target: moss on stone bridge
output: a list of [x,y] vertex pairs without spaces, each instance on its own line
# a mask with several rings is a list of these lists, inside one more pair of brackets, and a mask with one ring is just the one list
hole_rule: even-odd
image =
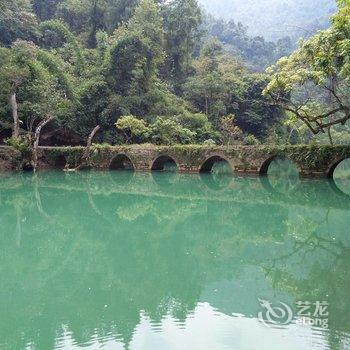
[[[197,173],[204,170],[209,171],[212,164],[216,161],[227,161],[236,174],[264,175],[267,171],[269,165],[274,158],[286,158],[292,161],[297,167],[301,177],[323,177],[332,176],[335,168],[342,160],[350,157],[350,146],[325,146],[309,145],[287,146],[214,146],[192,145],[163,146],[149,145],[129,145],[121,146],[93,145],[89,160],[89,167],[103,170],[113,168],[122,168],[126,165],[133,168],[137,171],[148,171],[155,170],[155,163],[158,171],[161,163],[171,160],[175,162],[181,172]],[[39,151],[39,169],[60,168],[76,167],[83,152],[84,147],[41,147]],[[22,169],[23,161],[15,150],[3,146],[0,153],[0,168],[5,169]]]

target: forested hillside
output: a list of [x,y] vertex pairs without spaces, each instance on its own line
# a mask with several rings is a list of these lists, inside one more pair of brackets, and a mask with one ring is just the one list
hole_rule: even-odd
[[210,37],[214,37],[217,39],[223,44],[225,51],[236,57],[239,57],[245,64],[248,69],[255,71],[264,71],[267,67],[275,62],[281,57],[289,55],[297,46],[291,37],[285,36],[277,40],[276,42],[268,41],[261,35],[255,36],[250,35],[248,31],[250,29],[241,23],[230,20],[228,21],[216,18],[206,13],[203,17],[203,31],[206,35],[207,41]]
[[286,36],[291,37],[294,41],[301,37],[307,37],[319,29],[325,29],[330,25],[329,16],[336,11],[336,0],[236,0],[199,0],[200,3],[207,11],[216,16],[228,20],[232,19],[237,22],[240,22],[249,27],[249,33],[254,36],[258,35],[263,36],[268,40],[274,41]]
[[[88,135],[97,125],[101,127],[94,140],[112,144],[153,142],[157,144],[194,143],[218,144],[237,143],[241,144],[310,142],[317,135],[324,135],[334,124],[337,131],[348,121],[348,72],[342,65],[348,62],[349,21],[346,16],[350,6],[345,0],[339,0],[340,11],[333,21],[332,28],[318,34],[307,41],[289,59],[285,58],[266,73],[264,69],[292,51],[294,46],[290,37],[284,37],[276,42],[270,42],[259,36],[251,36],[243,24],[213,18],[202,11],[196,0],[157,1],[153,0],[1,0],[0,7],[0,140],[21,149],[38,141],[41,132],[40,144],[84,144]],[[303,18],[312,17],[310,8]],[[301,105],[298,109],[291,108],[288,101],[294,106]],[[307,98],[311,93],[315,96],[312,100]],[[306,96],[306,104],[300,104]],[[322,124],[319,118],[327,120]],[[327,113],[330,106],[335,108]]]

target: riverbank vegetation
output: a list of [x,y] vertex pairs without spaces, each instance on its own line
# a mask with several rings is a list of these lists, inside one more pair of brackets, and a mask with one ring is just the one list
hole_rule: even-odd
[[295,52],[291,53],[295,45],[290,37],[281,38],[276,42],[269,42],[260,37],[250,37],[247,28],[239,23],[217,19],[206,13],[195,0],[156,1],[152,0],[115,1],[105,0],[3,0],[0,6],[0,140],[18,148],[42,145],[83,145],[96,126],[101,126],[94,139],[97,143],[118,144],[134,143],[175,144],[245,144],[346,143],[350,142],[348,120],[350,116],[349,92],[350,22],[350,3],[346,0],[338,0],[339,11],[332,19],[331,27],[302,42]]

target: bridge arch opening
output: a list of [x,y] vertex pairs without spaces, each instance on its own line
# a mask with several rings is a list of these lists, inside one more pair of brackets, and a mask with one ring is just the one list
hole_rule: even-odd
[[331,166],[327,174],[328,177],[332,183],[334,187],[340,191],[340,193],[342,193],[348,196],[350,195],[350,158],[344,158],[337,161],[333,164]]
[[28,163],[27,163],[22,166],[22,170],[25,172],[33,172],[34,170],[34,166],[32,164]]
[[178,170],[178,166],[175,160],[171,157],[167,155],[164,155],[160,156],[153,161],[151,169],[153,171],[162,171],[177,172]]
[[127,170],[134,171],[135,168],[134,165],[131,160],[127,155],[123,154],[119,154],[113,158],[110,164],[109,169],[112,170]]
[[291,193],[297,189],[300,184],[300,172],[298,168],[293,161],[286,157],[277,155],[270,158],[265,161],[262,166],[260,170],[260,175],[266,177],[266,181],[261,182],[265,188],[272,192],[283,194]]
[[202,173],[214,173],[218,175],[221,174],[233,174],[233,169],[229,162],[224,158],[220,156],[216,155],[207,159],[201,166],[199,172]]
[[262,176],[295,177],[299,177],[299,170],[295,163],[287,157],[283,156],[273,156],[266,160],[262,165],[260,169],[259,174]]
[[64,169],[67,163],[67,160],[65,156],[64,155],[61,155],[57,156],[54,163],[54,167],[57,169],[62,169],[60,170]]
[[329,178],[345,178],[350,179],[350,158],[343,158],[333,163],[328,171],[327,176]]

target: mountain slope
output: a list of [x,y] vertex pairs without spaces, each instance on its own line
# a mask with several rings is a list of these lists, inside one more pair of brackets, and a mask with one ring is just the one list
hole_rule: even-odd
[[262,35],[271,40],[275,40],[288,35],[295,41],[302,37],[307,37],[319,29],[323,29],[329,26],[329,18],[336,10],[336,5],[335,0],[213,0],[199,0],[199,3],[210,13],[216,16],[226,19],[232,19],[237,22],[241,22],[249,27],[250,34],[255,35]]

